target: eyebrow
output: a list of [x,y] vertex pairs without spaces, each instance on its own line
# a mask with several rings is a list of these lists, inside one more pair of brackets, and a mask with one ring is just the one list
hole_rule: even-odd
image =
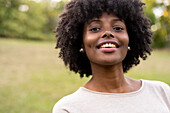
[[90,20],[88,23],[87,21],[87,24],[91,24],[93,22],[101,22],[101,20],[96,20],[98,19],[94,20]]
[[[92,20],[88,22],[87,23],[87,24],[91,24],[93,22],[101,22],[101,20],[95,19],[93,20]],[[112,21],[118,21],[125,22],[121,19],[117,18],[118,19],[112,19]]]
[[112,19],[112,21],[122,21],[123,23],[123,20],[118,18],[116,19]]

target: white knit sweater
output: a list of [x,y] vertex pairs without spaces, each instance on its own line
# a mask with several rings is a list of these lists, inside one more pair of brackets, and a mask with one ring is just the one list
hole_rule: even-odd
[[62,98],[61,100],[56,103],[53,109],[53,113],[170,113],[170,87],[166,84],[162,82],[156,81],[154,81],[142,80],[142,86],[138,91],[127,93],[105,93],[93,91],[85,88],[84,87],[80,87],[77,91],[72,94]]

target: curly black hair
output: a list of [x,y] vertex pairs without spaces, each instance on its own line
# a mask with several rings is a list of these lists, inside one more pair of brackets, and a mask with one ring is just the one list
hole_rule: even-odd
[[60,20],[56,29],[56,33],[57,41],[56,48],[60,48],[60,50],[59,57],[62,58],[66,66],[69,65],[70,70],[80,74],[80,77],[83,77],[85,73],[86,77],[93,74],[92,73],[90,63],[90,62],[85,53],[83,54],[79,52],[80,49],[83,42],[83,32],[84,24],[90,20],[91,19],[95,17],[99,18],[102,14],[103,12],[107,12],[108,14],[113,13],[125,22],[126,25],[129,38],[129,45],[131,49],[127,54],[124,60],[123,61],[123,71],[126,72],[134,65],[138,65],[140,63],[140,59],[141,57],[144,61],[146,59],[148,54],[150,55],[152,50],[150,46],[152,42],[151,38],[152,34],[150,30],[150,19],[148,19],[145,15],[143,11],[143,6],[146,5],[139,0],[71,0],[70,2],[66,4],[65,9],[61,15],[60,16]]

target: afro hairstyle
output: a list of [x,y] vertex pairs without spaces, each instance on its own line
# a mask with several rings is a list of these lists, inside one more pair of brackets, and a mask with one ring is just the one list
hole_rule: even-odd
[[124,20],[125,24],[126,25],[129,38],[129,45],[131,49],[127,54],[125,58],[122,63],[123,67],[123,72],[127,72],[133,65],[138,65],[140,62],[140,58],[144,60],[147,58],[147,55],[150,55],[152,50],[150,46],[152,42],[151,38],[152,34],[151,30],[150,29],[150,19],[147,18],[144,13],[143,8],[145,4],[140,1],[141,0],[72,0],[68,3],[67,3],[63,12],[60,16],[60,19],[57,27],[55,31],[56,33],[57,41],[56,48],[60,48],[59,57],[63,60],[65,65],[68,66],[70,70],[80,74],[80,78],[86,75],[86,77],[92,75],[91,66],[90,67],[90,62],[85,53],[83,54],[79,51],[83,42],[83,29],[86,22],[95,17],[99,18],[102,14],[103,12],[107,12],[108,14],[113,13],[121,19]]

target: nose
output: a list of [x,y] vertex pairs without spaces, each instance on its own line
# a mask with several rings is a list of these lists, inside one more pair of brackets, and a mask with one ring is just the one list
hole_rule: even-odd
[[114,38],[114,34],[110,31],[106,31],[102,34],[102,38],[107,38],[105,37],[110,38],[108,37]]

